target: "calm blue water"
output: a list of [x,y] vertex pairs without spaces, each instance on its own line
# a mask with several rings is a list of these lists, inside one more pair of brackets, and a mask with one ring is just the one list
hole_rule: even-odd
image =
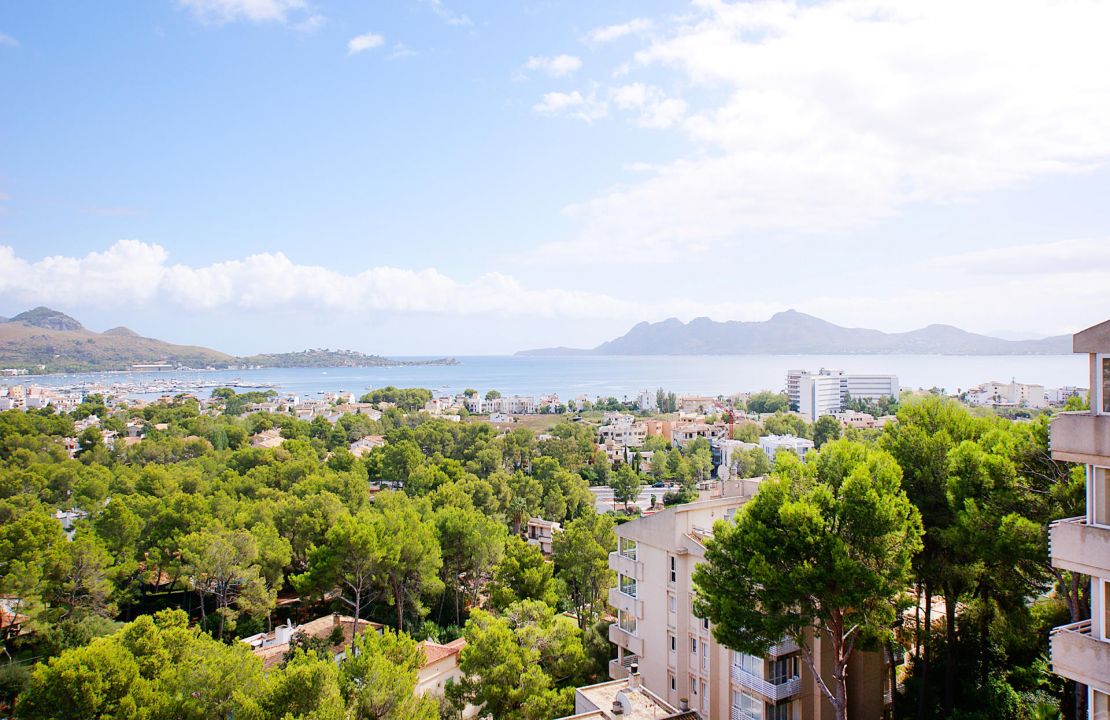
[[891,373],[898,375],[903,388],[940,387],[951,392],[991,380],[1037,383],[1051,388],[1066,385],[1087,386],[1087,356],[991,356],[847,355],[827,356],[747,355],[743,356],[634,356],[522,357],[508,356],[460,357],[461,365],[380,368],[282,369],[148,373],[107,373],[44,376],[19,380],[54,386],[90,382],[109,384],[147,382],[172,378],[188,381],[264,383],[306,396],[329,391],[361,392],[386,385],[427,387],[438,393],[453,394],[467,388],[500,390],[504,394],[538,395],[555,392],[564,400],[581,394],[623,397],[660,387],[679,393],[716,395],[764,389],[782,390],[788,369],[839,368],[848,372]]

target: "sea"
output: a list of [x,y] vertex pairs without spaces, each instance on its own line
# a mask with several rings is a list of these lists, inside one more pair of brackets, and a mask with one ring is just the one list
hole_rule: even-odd
[[294,393],[304,397],[345,390],[358,394],[388,385],[427,388],[438,394],[451,395],[472,387],[483,393],[493,388],[506,395],[515,394],[536,396],[555,393],[564,400],[579,396],[633,398],[642,390],[665,389],[679,394],[724,395],[747,391],[783,390],[788,369],[840,369],[850,373],[896,374],[903,389],[940,388],[951,394],[988,381],[1033,383],[1050,388],[1089,385],[1087,358],[1081,355],[968,356],[936,355],[735,355],[731,356],[474,356],[457,358],[460,364],[356,368],[276,368],[249,370],[199,370],[140,373],[118,372],[42,375],[8,381],[66,388],[115,385],[133,388],[128,395],[147,398],[160,396],[176,385],[206,398],[202,389],[223,385],[239,388],[271,387],[282,393]]

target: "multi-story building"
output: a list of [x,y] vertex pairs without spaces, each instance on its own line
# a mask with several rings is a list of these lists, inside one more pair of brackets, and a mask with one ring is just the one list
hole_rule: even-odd
[[831,414],[843,409],[848,398],[874,400],[884,397],[898,397],[900,388],[897,376],[881,374],[848,374],[841,370],[822,369],[815,373],[803,370],[788,371],[786,383],[787,393],[792,406],[812,422],[822,415]]
[[[638,667],[644,687],[673,707],[688,707],[707,720],[820,720],[833,717],[831,705],[825,701],[797,645],[789,640],[770,648],[765,658],[734,652],[713,639],[710,622],[693,614],[692,574],[696,565],[704,560],[705,542],[717,520],[730,520],[759,485],[746,482],[732,485],[734,494],[675,507],[617,526],[618,550],[610,554],[609,565],[617,574],[617,586],[609,591],[609,602],[617,611],[617,621],[610,627],[609,638],[618,648],[618,657],[610,663],[610,676],[616,679],[626,678],[633,664]],[[884,716],[887,667],[876,654],[857,653],[849,666],[849,717],[871,720]],[[819,664],[829,651],[815,644]]]
[[643,445],[646,437],[646,423],[632,421],[624,422],[623,418],[628,416],[621,416],[622,420],[602,425],[598,429],[599,442],[604,443],[610,440],[617,447],[621,449],[628,447],[638,447]]
[[1072,339],[1075,353],[1087,353],[1090,361],[1090,412],[1061,413],[1053,422],[1051,429],[1051,450],[1054,460],[1086,464],[1086,515],[1057,521],[1050,526],[1050,557],[1054,567],[1089,576],[1091,584],[1090,601],[1091,618],[1056,628],[1050,633],[1051,659],[1054,672],[1087,687],[1089,718],[1101,720],[1110,718],[1110,320],[1076,334]]
[[1018,383],[1013,381],[1009,383],[1003,383],[996,381],[990,381],[968,390],[966,396],[968,403],[976,405],[1009,406],[1036,408],[1042,408],[1048,406],[1048,399],[1043,385]]
[[796,437],[792,435],[769,435],[759,437],[759,446],[767,456],[769,460],[773,463],[778,452],[783,451],[793,452],[803,459],[808,451],[814,449],[815,445],[812,440]]

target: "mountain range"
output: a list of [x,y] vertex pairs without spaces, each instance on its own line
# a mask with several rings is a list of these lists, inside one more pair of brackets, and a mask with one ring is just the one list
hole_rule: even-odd
[[919,354],[974,355],[1030,355],[1071,354],[1071,335],[1056,336],[1035,340],[1009,340],[968,332],[952,326],[936,324],[908,332],[890,333],[869,329],[844,327],[795,310],[776,313],[767,321],[715,321],[703,316],[686,323],[674,318],[654,323],[640,322],[624,335],[589,349],[558,347],[520,351],[517,355],[545,356],[562,355],[734,355],[757,354]]
[[125,327],[118,327],[99,333],[87,329],[77,320],[61,312],[44,307],[37,307],[8,319],[0,318],[0,367],[50,372],[75,372],[130,369],[133,364],[166,362],[172,365],[199,368],[247,365],[269,367],[358,367],[421,364],[450,364],[458,361],[450,359],[427,361],[402,361],[351,351],[309,350],[293,353],[277,353],[239,357],[205,347],[178,345],[142,336]]

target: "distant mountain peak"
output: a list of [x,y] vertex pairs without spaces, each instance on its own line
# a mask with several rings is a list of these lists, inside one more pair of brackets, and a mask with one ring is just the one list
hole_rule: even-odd
[[8,322],[17,323],[21,322],[25,324],[46,329],[62,331],[69,331],[82,330],[83,326],[75,319],[61,312],[42,306],[40,306],[14,316]]
[[888,333],[869,329],[844,327],[794,309],[774,313],[767,321],[737,322],[718,322],[702,316],[685,323],[673,318],[654,323],[640,322],[626,334],[589,350],[549,349],[521,352],[526,355],[581,354],[608,355],[651,355],[838,354],[931,354],[976,355],[1067,354],[1072,350],[1069,335],[1033,340],[1012,341],[969,332],[949,325],[936,324],[908,332]]
[[114,328],[104,331],[104,335],[124,337],[140,337],[140,335],[127,327],[119,326]]

